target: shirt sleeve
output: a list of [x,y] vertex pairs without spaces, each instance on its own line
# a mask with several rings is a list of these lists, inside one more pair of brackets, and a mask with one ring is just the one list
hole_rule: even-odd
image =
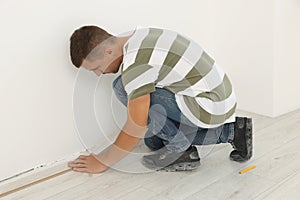
[[132,65],[128,67],[124,70],[122,70],[121,75],[123,85],[128,97],[128,101],[144,95],[155,91],[155,81],[157,77],[157,73],[153,66],[151,66],[147,64],[142,64],[144,65]]

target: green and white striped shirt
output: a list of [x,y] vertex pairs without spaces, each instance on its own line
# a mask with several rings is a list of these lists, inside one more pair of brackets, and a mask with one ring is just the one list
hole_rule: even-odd
[[176,101],[180,110],[191,122],[200,127],[205,128],[211,128],[219,126],[223,124],[235,121],[236,97],[231,84],[226,74],[222,71],[211,57],[197,44],[193,41],[175,32],[169,30],[154,28],[145,28],[139,27],[124,45],[123,52],[123,62],[121,68],[121,75],[123,84],[128,96],[128,100],[130,100],[155,91],[155,87],[167,89],[175,94]]

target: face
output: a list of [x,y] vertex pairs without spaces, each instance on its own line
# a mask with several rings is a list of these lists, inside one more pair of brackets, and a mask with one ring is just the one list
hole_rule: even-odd
[[90,61],[86,59],[83,60],[82,66],[86,69],[93,72],[98,76],[102,75],[100,74],[113,73],[117,73],[122,62],[123,57],[120,54],[117,50],[112,48],[107,48],[109,49],[104,50],[104,54],[102,58],[94,61]]

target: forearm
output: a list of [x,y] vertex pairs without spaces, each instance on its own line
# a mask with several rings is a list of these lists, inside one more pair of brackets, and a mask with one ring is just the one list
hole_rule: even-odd
[[132,100],[128,101],[128,115],[127,120],[125,124],[115,142],[97,156],[100,162],[110,167],[111,166],[123,158],[135,148],[139,142],[141,137],[143,138],[147,130],[147,126],[148,114],[150,103],[150,96],[151,95],[147,94]]
[[130,134],[126,131],[122,130],[114,143],[107,148],[98,155],[97,156],[100,162],[104,164],[109,167],[116,163],[127,155],[136,147],[140,140],[140,139],[141,138],[136,136],[137,132],[140,133],[137,135],[144,135],[145,131],[145,129],[141,130],[135,131],[135,134]]

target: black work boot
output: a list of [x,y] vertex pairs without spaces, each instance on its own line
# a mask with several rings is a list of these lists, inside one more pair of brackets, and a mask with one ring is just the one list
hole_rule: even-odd
[[234,128],[234,138],[232,142],[231,143],[234,149],[230,154],[230,160],[232,160],[238,162],[244,162],[250,159],[252,156],[253,145],[252,142],[253,137],[252,136],[252,120],[251,118],[243,117],[236,117],[236,120]]
[[174,152],[170,152],[165,148],[159,150],[153,154],[149,155],[143,156],[142,164],[146,167],[150,169],[156,170],[171,171],[189,171],[195,169],[199,166],[200,166],[200,159],[197,150],[195,146],[191,146],[184,152],[179,152],[181,153]]

